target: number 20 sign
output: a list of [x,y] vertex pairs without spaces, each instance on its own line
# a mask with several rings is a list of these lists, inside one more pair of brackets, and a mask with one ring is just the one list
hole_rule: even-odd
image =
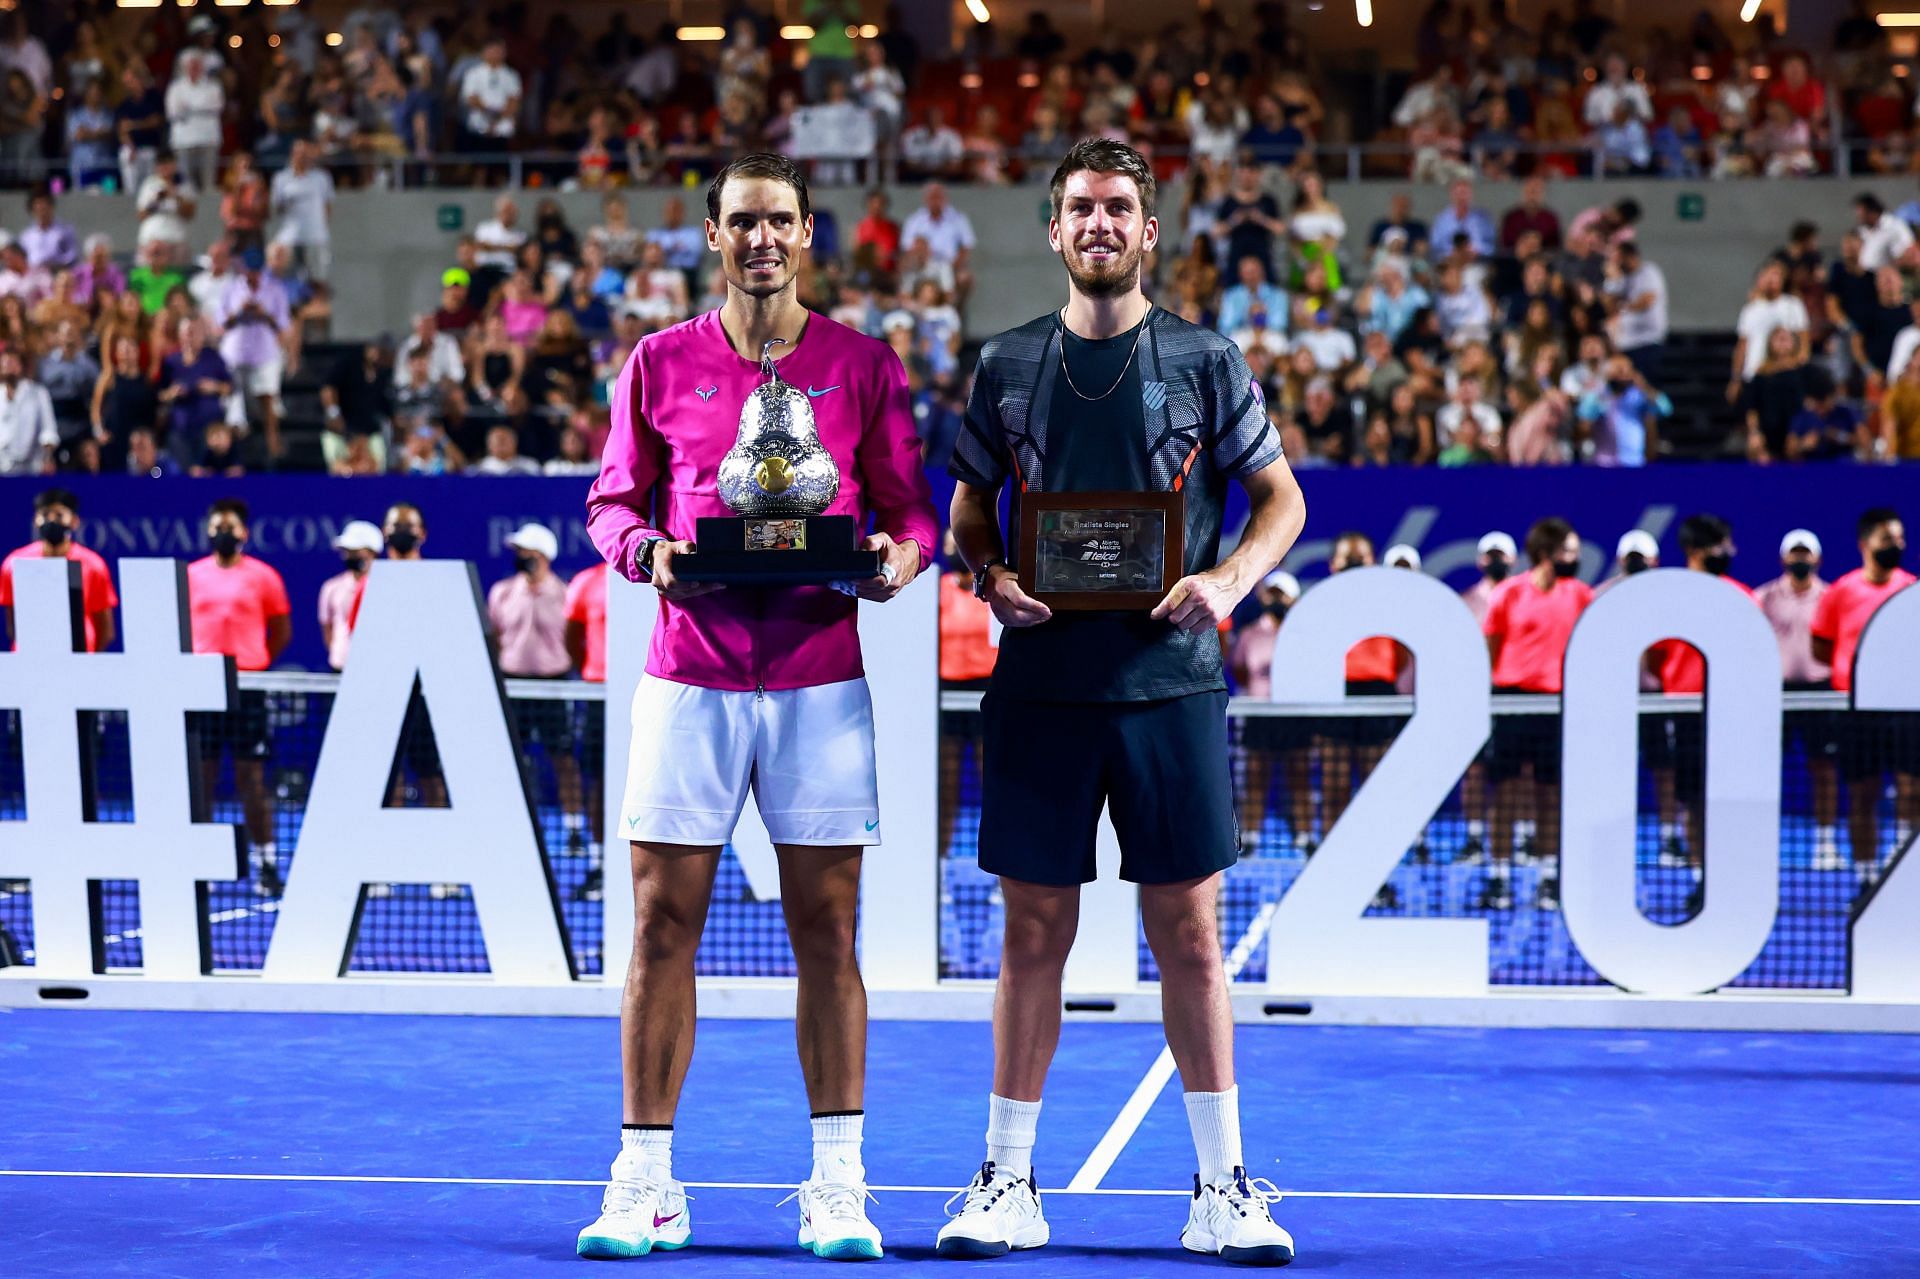
[[[1701,994],[1730,982],[1754,961],[1773,929],[1779,902],[1781,694],[1777,641],[1761,612],[1720,579],[1682,570],[1655,570],[1615,584],[1598,596],[1576,625],[1564,661],[1561,897],[1568,931],[1585,959],[1605,978],[1628,991],[1661,996]],[[1345,655],[1354,642],[1388,634],[1413,652],[1417,683],[1413,715],[1281,902],[1272,921],[1269,988],[1276,993],[1344,995],[1477,995],[1487,990],[1488,930],[1486,920],[1362,918],[1375,893],[1485,745],[1492,724],[1487,644],[1466,605],[1437,579],[1376,567],[1340,574],[1315,587],[1289,614],[1274,647],[1274,700],[1300,704],[1338,702],[1344,695]],[[1701,912],[1678,926],[1657,925],[1639,910],[1635,897],[1639,669],[1645,648],[1670,636],[1691,643],[1707,660],[1704,863],[1708,889]],[[1920,876],[1907,868],[1898,863],[1851,925],[1851,991],[1857,998],[1920,1000]],[[1908,589],[1881,607],[1862,638],[1855,669],[1857,710],[1920,710],[1920,591]]]

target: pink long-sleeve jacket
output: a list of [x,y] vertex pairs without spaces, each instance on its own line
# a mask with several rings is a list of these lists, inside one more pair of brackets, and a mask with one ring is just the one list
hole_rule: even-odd
[[[765,380],[759,365],[736,354],[715,310],[642,339],[629,357],[612,392],[611,424],[601,472],[588,495],[588,533],[613,568],[633,581],[645,580],[635,561],[647,538],[693,539],[697,517],[733,515],[718,494],[717,468],[737,437],[740,410],[751,391]],[[840,466],[841,484],[827,515],[850,515],[901,542],[916,542],[924,568],[939,533],[913,423],[906,372],[890,347],[819,315],[810,316],[796,349],[776,363],[782,378],[809,396],[821,442]],[[646,662],[648,674],[676,682],[733,691],[808,687],[859,678],[864,672],[856,625],[857,600],[827,587],[733,588],[677,602],[663,601]]]

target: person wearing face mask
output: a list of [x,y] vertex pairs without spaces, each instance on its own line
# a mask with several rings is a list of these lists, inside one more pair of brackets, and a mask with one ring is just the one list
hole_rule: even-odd
[[[445,782],[424,703],[417,689],[409,702],[401,733],[401,755],[406,767],[396,772],[387,804],[401,807],[407,797],[406,771],[410,769],[415,780],[415,795],[421,807],[444,807],[447,803]],[[386,545],[386,558],[391,561],[412,562],[421,560],[427,530],[422,511],[412,503],[402,502],[393,504],[385,514],[381,531]],[[367,580],[364,575],[359,579],[349,617],[349,628],[356,623]],[[388,886],[375,885],[383,894]]]
[[[1254,715],[1237,719],[1243,778],[1238,791],[1240,810],[1239,823],[1244,855],[1256,851],[1263,837],[1268,795],[1276,764],[1280,764],[1290,808],[1290,827],[1296,847],[1304,852],[1317,845],[1320,835],[1315,822],[1311,773],[1313,734],[1311,724],[1301,717]],[[1275,568],[1255,590],[1261,611],[1233,633],[1227,660],[1237,690],[1242,697],[1271,699],[1272,657],[1275,641],[1289,609],[1296,603],[1302,590],[1294,574]]]
[[323,583],[318,598],[318,622],[327,646],[329,665],[336,671],[344,669],[348,653],[355,606],[363,590],[367,572],[384,547],[380,529],[368,521],[354,520],[347,523],[333,542],[333,547],[343,557],[344,571]]
[[[1673,802],[1685,811],[1685,845],[1675,846],[1676,833],[1662,830],[1664,859],[1690,866],[1696,878],[1683,911],[1688,917],[1698,912],[1704,896],[1704,882],[1700,877],[1703,862],[1705,741],[1704,712],[1682,712],[1669,717]],[[1754,592],[1728,575],[1736,548],[1727,522],[1712,514],[1700,513],[1683,520],[1678,534],[1688,570],[1720,578],[1752,601]],[[1684,641],[1668,637],[1648,647],[1643,657],[1643,670],[1656,678],[1661,691],[1668,695],[1703,695],[1706,688],[1706,663],[1697,649]],[[1663,808],[1663,820],[1672,821]]]
[[[567,583],[550,567],[560,551],[555,533],[539,523],[526,523],[514,531],[504,543],[514,554],[515,573],[492,585],[487,598],[488,616],[497,647],[500,672],[511,678],[553,680],[566,679],[574,665],[567,643]],[[586,852],[585,819],[581,774],[575,752],[571,702],[561,699],[523,699],[513,708],[523,756],[534,742],[540,744],[552,765],[568,846],[575,851]]]
[[[1460,594],[1477,624],[1482,626],[1494,592],[1511,577],[1518,557],[1518,548],[1512,536],[1496,529],[1485,534],[1478,542],[1476,563],[1482,577]],[[1460,856],[1463,861],[1474,864],[1486,855],[1488,765],[1491,747],[1483,747],[1462,777],[1461,800],[1466,837]]]
[[86,651],[103,651],[115,641],[116,629],[113,610],[119,603],[107,563],[98,553],[80,544],[79,498],[66,489],[47,489],[35,495],[31,512],[35,539],[9,553],[0,563],[0,611],[5,613],[9,646],[15,641],[13,571],[17,560],[39,558],[64,558],[80,564],[82,578],[83,614]]
[[[1576,621],[1593,598],[1592,588],[1577,578],[1581,540],[1568,521],[1550,516],[1534,523],[1526,537],[1530,571],[1507,580],[1493,594],[1482,628],[1488,643],[1496,702],[1501,694],[1561,694],[1565,651]],[[1511,817],[1526,822],[1534,829],[1533,854],[1550,862],[1557,854],[1561,767],[1560,719],[1557,714],[1495,714],[1489,775],[1495,786],[1495,809],[1502,820],[1494,822],[1491,869],[1481,901],[1487,909],[1507,910],[1512,904],[1508,867],[1513,858]],[[1541,880],[1537,905],[1548,909],[1558,905],[1558,882],[1551,872]]]
[[[1812,655],[1811,624],[1829,585],[1819,576],[1822,553],[1821,541],[1811,530],[1800,528],[1789,531],[1780,542],[1781,575],[1757,589],[1756,600],[1775,632],[1781,658],[1784,691],[1823,691],[1832,688],[1830,667]],[[1827,711],[1792,711],[1785,718],[1786,745],[1789,755],[1797,737],[1809,763],[1814,830],[1813,867],[1817,870],[1837,870],[1843,868],[1837,840],[1837,757],[1839,749],[1836,717]]]
[[[229,497],[211,504],[205,529],[212,553],[189,564],[187,574],[193,652],[229,655],[240,672],[267,670],[285,649],[291,637],[291,613],[284,581],[276,570],[245,552],[250,535],[250,508],[244,500]],[[282,886],[264,769],[272,750],[265,692],[244,688],[232,710],[190,715],[203,771],[204,793],[210,803],[215,792],[223,753],[232,753],[235,787],[241,799],[257,892],[277,898]]]
[[[1897,812],[1896,847],[1902,845],[1920,820],[1920,742],[1902,715],[1854,711],[1847,714],[1841,735],[1840,768],[1847,784],[1850,840],[1854,868],[1863,896],[1879,881],[1879,844],[1876,818],[1886,772],[1895,775]],[[1906,549],[1904,525],[1896,510],[1881,506],[1862,513],[1856,526],[1862,566],[1835,580],[1821,596],[1809,628],[1811,657],[1829,665],[1835,691],[1851,690],[1855,655],[1862,635],[1875,612],[1889,597],[1915,583],[1916,576],[1901,566]]]

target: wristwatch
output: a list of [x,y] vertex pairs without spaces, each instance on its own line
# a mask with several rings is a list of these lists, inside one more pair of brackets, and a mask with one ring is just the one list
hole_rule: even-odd
[[1000,566],[1010,567],[1009,563],[1003,556],[990,559],[973,573],[973,594],[978,599],[985,600],[990,582],[990,574],[993,567]]
[[651,580],[653,573],[653,559],[657,549],[665,540],[658,537],[649,537],[642,542],[635,556],[636,567],[645,580]]

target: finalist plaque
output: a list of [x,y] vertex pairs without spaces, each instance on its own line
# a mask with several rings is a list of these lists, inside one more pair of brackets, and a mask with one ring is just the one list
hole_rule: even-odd
[[880,552],[860,549],[859,529],[853,516],[822,516],[837,494],[840,476],[832,455],[820,444],[809,397],[779,377],[770,353],[778,338],[763,349],[762,369],[769,380],[754,389],[741,410],[737,439],[717,469],[720,496],[738,516],[696,518],[695,553],[674,559],[674,575],[687,581],[747,585],[798,585],[860,580],[880,574]]
[[1142,493],[1104,492],[1021,493],[1020,498],[1019,574],[1024,592],[1054,610],[1147,610],[1157,605],[1184,574],[1183,499],[1179,491]]

